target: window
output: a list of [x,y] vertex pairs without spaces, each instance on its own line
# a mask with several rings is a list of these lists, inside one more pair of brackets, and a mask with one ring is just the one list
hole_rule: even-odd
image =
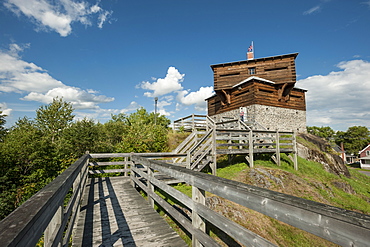
[[266,68],[265,71],[276,71],[281,70],[285,70],[289,67],[278,67],[276,68]]
[[366,150],[366,156],[370,156],[370,150]]
[[234,72],[236,73],[223,74],[219,76],[222,77],[226,77],[231,76],[235,76],[240,74],[240,72]]
[[256,74],[256,68],[254,67],[250,68],[248,68],[248,71],[250,75],[252,75]]

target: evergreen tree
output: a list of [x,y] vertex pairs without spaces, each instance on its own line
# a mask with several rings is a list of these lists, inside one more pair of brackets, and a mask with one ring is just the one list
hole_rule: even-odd
[[5,119],[6,115],[5,116],[1,110],[0,111],[0,142],[2,142],[4,137],[5,137],[7,131],[5,127],[6,121]]

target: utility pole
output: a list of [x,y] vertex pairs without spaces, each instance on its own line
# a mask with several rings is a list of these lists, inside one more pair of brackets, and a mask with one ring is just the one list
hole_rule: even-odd
[[157,107],[158,97],[156,97],[154,98],[155,102],[155,114],[154,118],[155,124],[156,125],[157,111]]

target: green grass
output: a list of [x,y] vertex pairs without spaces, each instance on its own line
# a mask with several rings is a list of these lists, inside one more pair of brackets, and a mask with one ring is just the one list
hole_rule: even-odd
[[236,164],[224,167],[217,169],[217,176],[222,177],[227,179],[231,179],[238,175],[240,172],[248,168],[247,164],[245,163],[239,163],[237,164]]
[[[289,172],[305,180],[309,183],[320,183],[327,189],[317,189],[317,192],[321,195],[333,205],[345,209],[358,211],[366,214],[370,214],[370,177],[360,173],[353,169],[349,169],[352,178],[348,178],[344,176],[340,176],[327,172],[324,168],[322,164],[315,162],[308,161],[299,157],[298,158],[298,171],[294,170],[291,160],[284,154],[282,154],[282,162],[281,166],[277,166],[274,162],[265,157],[255,161],[255,167],[279,169]],[[337,181],[349,184],[356,193],[353,195],[347,193],[331,184],[335,181]],[[302,195],[302,198],[313,200],[317,199],[309,195]],[[236,170],[241,164],[235,164]]]
[[[370,177],[360,173],[354,169],[350,169],[351,178],[336,175],[326,172],[322,164],[315,162],[308,161],[298,157],[298,170],[294,170],[293,163],[286,154],[281,154],[281,166],[277,166],[271,159],[270,155],[260,155],[256,157],[254,163],[256,168],[279,170],[290,173],[306,181],[308,185],[312,185],[309,189],[317,193],[303,193],[299,196],[309,200],[318,201],[317,194],[321,195],[330,204],[334,206],[367,214],[370,214]],[[320,238],[270,218],[268,226],[261,225],[260,227],[267,229],[268,234],[279,244],[291,246],[326,246],[331,244]],[[232,162],[225,156],[218,158],[218,164],[217,175],[224,178],[242,181],[244,176],[248,175],[250,170],[249,166],[244,157],[238,156],[234,158]],[[166,220],[190,246],[191,238],[189,234],[177,224],[174,220],[167,216]],[[341,189],[336,188],[333,184],[334,181],[349,184],[356,194],[350,194],[345,192]],[[186,184],[180,184],[173,187],[191,198],[192,191],[192,187]],[[171,204],[181,205],[182,204],[172,199],[160,191],[158,193]],[[322,186],[314,186],[314,184],[319,184]],[[158,207],[157,211],[161,211]],[[162,211],[162,215],[166,215]]]

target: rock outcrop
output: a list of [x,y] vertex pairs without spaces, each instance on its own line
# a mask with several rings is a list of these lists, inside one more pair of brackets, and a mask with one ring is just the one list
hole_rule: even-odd
[[317,136],[310,134],[302,133],[298,135],[305,140],[314,144],[314,147],[305,144],[298,141],[297,145],[298,149],[298,156],[310,161],[314,161],[323,164],[326,171],[339,176],[343,175],[349,178],[350,176],[348,169],[339,155],[326,140]]

